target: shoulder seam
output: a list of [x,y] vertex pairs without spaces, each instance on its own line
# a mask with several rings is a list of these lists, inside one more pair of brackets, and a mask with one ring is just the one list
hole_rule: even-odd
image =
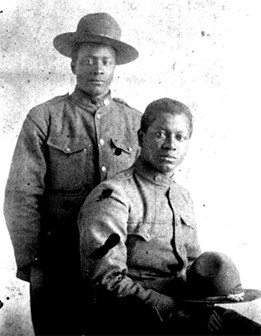
[[47,105],[47,106],[51,104],[59,103],[61,101],[65,98],[69,96],[69,93],[66,93],[66,94],[54,97],[48,100],[37,105],[32,108],[34,108],[43,107],[41,106]]
[[125,180],[129,179],[132,175],[134,168],[132,167],[129,168],[121,172],[115,176],[115,179],[118,180],[122,181]]

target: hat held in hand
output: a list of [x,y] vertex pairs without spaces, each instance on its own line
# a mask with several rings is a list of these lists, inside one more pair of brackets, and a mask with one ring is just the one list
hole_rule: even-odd
[[62,54],[68,57],[72,57],[72,52],[76,44],[79,44],[89,42],[97,43],[107,45],[116,50],[116,64],[124,64],[135,60],[139,55],[136,49],[128,44],[121,41],[121,29],[118,23],[113,17],[106,13],[98,13],[88,14],[81,18],[78,24],[76,32],[70,32],[61,34],[55,37],[53,43],[55,48]]
[[261,297],[261,291],[253,289],[246,289],[242,288],[239,271],[231,259],[223,253],[217,252],[209,251],[201,254],[193,263],[187,273],[186,290],[182,300],[187,302],[210,303],[234,303],[251,301]]

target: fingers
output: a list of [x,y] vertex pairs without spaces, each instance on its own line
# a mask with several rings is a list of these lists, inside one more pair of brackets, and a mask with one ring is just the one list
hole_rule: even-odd
[[213,333],[217,332],[218,331],[222,328],[223,324],[221,317],[219,315],[216,310],[213,310],[213,312],[210,317],[209,319],[208,326],[208,330]]

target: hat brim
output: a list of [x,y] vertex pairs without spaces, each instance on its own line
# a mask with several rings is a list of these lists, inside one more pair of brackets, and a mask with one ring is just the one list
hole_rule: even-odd
[[118,40],[116,40],[106,36],[89,34],[79,35],[73,32],[61,34],[55,37],[53,43],[55,48],[64,56],[71,57],[74,46],[78,43],[92,42],[107,45],[111,47],[116,50],[116,65],[125,64],[134,61],[139,55],[138,51],[133,47],[128,44]]
[[244,295],[242,298],[242,301],[236,301],[223,296],[212,298],[199,298],[195,297],[191,298],[182,298],[181,301],[189,303],[201,303],[212,304],[216,303],[225,304],[241,303],[248,302],[252,301],[261,297],[261,292],[260,290],[252,289],[243,289]]

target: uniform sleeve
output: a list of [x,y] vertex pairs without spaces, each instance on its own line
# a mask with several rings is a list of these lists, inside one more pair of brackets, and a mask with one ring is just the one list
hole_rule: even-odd
[[[83,277],[90,279],[92,283],[108,292],[115,297],[120,298],[131,295],[140,298],[145,304],[158,311],[163,318],[171,313],[174,307],[174,300],[170,297],[159,293],[153,290],[146,289],[139,284],[128,277],[127,256],[127,251],[125,243],[127,239],[127,226],[129,215],[129,206],[128,201],[125,195],[123,185],[106,181],[95,188],[87,198],[79,214],[78,222],[80,235],[80,248]],[[120,238],[119,243],[100,259],[92,260],[91,255],[97,249],[102,246],[111,234],[118,234]]]
[[21,129],[14,152],[5,192],[4,211],[7,227],[9,231],[14,250],[17,266],[17,277],[23,280],[29,281],[29,265],[34,261],[39,259],[39,251],[41,235],[41,216],[43,204],[44,181],[46,170],[46,164],[44,154],[44,145],[47,132],[47,123],[37,110],[33,109],[29,113],[26,118]]

